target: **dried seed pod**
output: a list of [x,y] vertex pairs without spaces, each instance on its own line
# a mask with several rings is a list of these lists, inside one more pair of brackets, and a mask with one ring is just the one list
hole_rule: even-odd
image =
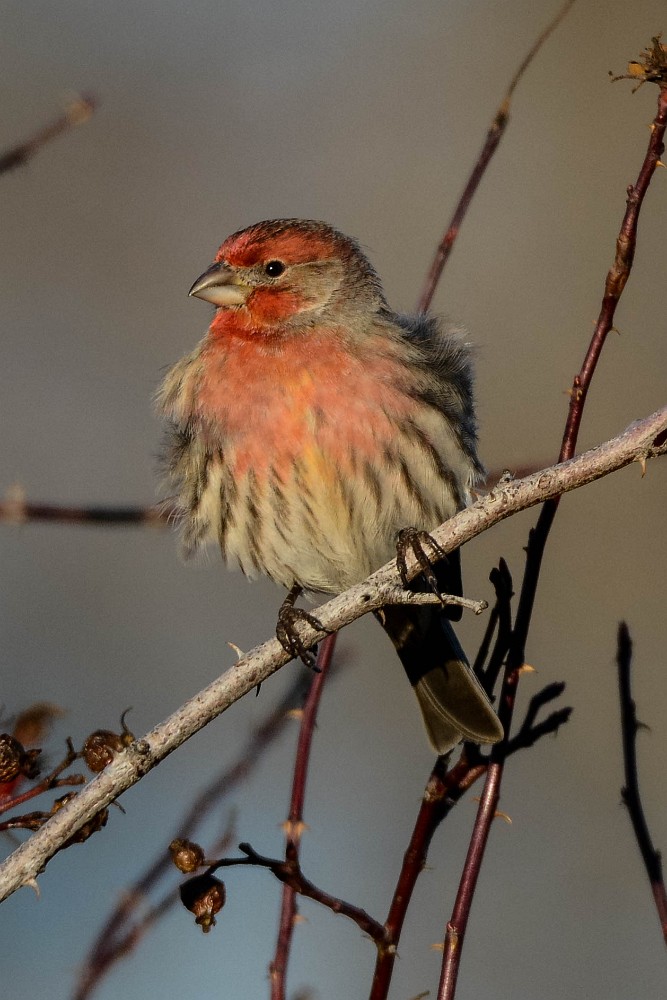
[[99,773],[110,764],[116,754],[130,745],[135,739],[134,734],[126,727],[125,717],[129,709],[125,709],[121,717],[122,730],[120,735],[109,730],[99,729],[90,734],[85,741],[82,748],[81,756],[90,770],[94,773]]
[[195,871],[205,863],[205,855],[201,846],[194,842],[183,839],[174,839],[169,846],[169,849],[173,863],[183,873],[187,874]]
[[180,891],[181,900],[184,906],[195,915],[195,921],[202,929],[205,934],[216,924],[215,915],[224,906],[226,894],[224,883],[208,873],[191,878],[181,886]]
[[10,782],[20,774],[20,763],[24,750],[22,744],[15,738],[9,734],[5,733],[0,734],[0,782]]
[[30,779],[36,777],[39,772],[37,760],[42,750],[34,749],[26,751],[17,738],[4,732],[0,737],[0,783],[10,782],[21,775]]

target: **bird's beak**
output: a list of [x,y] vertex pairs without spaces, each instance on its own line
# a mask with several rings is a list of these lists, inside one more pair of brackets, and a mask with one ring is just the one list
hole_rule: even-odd
[[194,296],[209,302],[219,307],[228,307],[242,305],[246,300],[251,291],[251,287],[243,284],[231,268],[223,262],[218,262],[209,267],[194,283],[188,292],[189,296]]

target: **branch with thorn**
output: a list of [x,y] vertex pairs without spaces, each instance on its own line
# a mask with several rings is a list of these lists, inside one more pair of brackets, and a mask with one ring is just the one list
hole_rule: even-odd
[[[165,721],[117,755],[109,766],[91,782],[64,808],[0,865],[0,900],[34,878],[63,843],[100,810],[137,782],[171,752],[285,664],[289,657],[275,638],[249,653],[214,682],[187,702]],[[650,416],[633,424],[617,437],[569,461],[499,487],[452,518],[432,534],[445,553],[451,551],[515,513],[588,484],[632,463],[656,458],[667,453],[667,406]],[[317,609],[317,617],[328,630],[336,631],[382,604],[381,589],[388,585],[396,587],[397,571],[393,560],[364,581]],[[416,560],[408,558],[408,574],[415,575],[420,571]],[[313,644],[326,636],[316,635],[309,638]]]

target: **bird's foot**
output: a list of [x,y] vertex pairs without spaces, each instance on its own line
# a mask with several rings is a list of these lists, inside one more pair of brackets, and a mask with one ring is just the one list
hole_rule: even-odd
[[302,592],[302,588],[295,583],[280,607],[276,629],[276,637],[285,650],[293,658],[299,658],[304,664],[315,672],[319,672],[316,662],[316,656],[304,641],[301,635],[299,626],[306,624],[316,632],[324,632],[330,635],[330,630],[326,629],[317,617],[301,608],[295,607],[295,601]]
[[[438,543],[428,532],[410,526],[400,530],[397,537],[397,552],[396,559],[398,572],[405,589],[411,589],[407,568],[407,556],[410,552],[416,559],[420,567],[424,579],[434,594],[441,598],[441,593],[432,560],[446,559],[447,555]],[[427,553],[427,548],[431,550],[432,556]]]

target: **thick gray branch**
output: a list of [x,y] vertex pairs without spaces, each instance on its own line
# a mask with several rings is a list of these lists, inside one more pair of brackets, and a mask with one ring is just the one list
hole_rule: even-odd
[[[54,854],[79,828],[196,732],[287,662],[288,656],[276,640],[272,639],[253,650],[149,733],[120,754],[67,805],[58,812],[0,865],[0,901],[22,886],[35,884],[35,878]],[[500,484],[488,494],[441,526],[432,534],[444,551],[451,551],[511,515],[598,479],[636,461],[643,466],[647,460],[667,452],[667,411],[667,406],[651,416],[633,424],[621,435],[569,461],[518,480]],[[396,604],[398,575],[394,562],[384,566],[365,581],[320,607],[316,615],[328,629],[337,630],[386,602]],[[420,568],[414,559],[408,562],[408,573],[416,575]]]

